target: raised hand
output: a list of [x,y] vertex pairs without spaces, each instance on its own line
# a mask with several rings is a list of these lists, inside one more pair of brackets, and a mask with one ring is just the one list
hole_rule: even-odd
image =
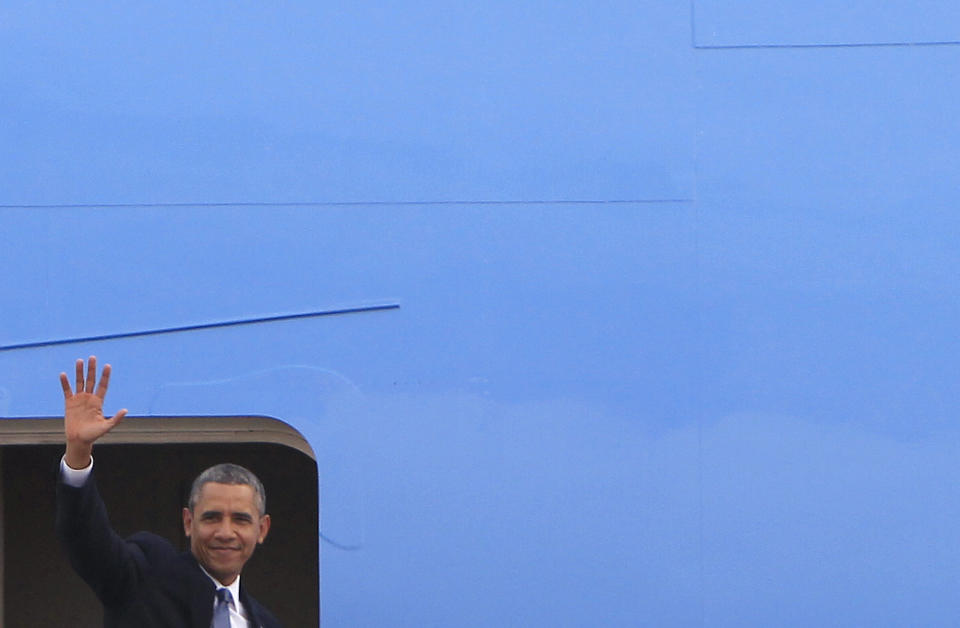
[[86,376],[84,376],[84,360],[78,359],[76,363],[76,392],[72,390],[66,372],[59,375],[65,398],[65,412],[66,464],[75,469],[84,468],[89,465],[92,447],[95,442],[119,423],[127,413],[127,409],[122,409],[109,419],[105,418],[102,411],[103,402],[108,388],[111,369],[109,364],[104,366],[99,384],[96,386],[96,356],[91,356],[87,363]]

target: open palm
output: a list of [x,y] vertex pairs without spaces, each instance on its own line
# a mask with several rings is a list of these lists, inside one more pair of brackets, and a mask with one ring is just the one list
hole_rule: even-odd
[[84,373],[84,363],[82,359],[76,361],[76,392],[72,390],[66,373],[59,374],[65,398],[65,434],[67,442],[89,446],[118,424],[126,413],[125,408],[109,419],[104,417],[102,409],[110,378],[111,368],[109,364],[104,366],[99,383],[96,386],[96,356],[91,356],[87,362],[86,377]]

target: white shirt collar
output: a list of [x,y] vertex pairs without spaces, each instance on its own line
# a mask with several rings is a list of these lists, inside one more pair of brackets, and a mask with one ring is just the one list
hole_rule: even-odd
[[240,587],[240,575],[238,575],[230,585],[224,585],[207,572],[205,568],[198,562],[197,564],[203,572],[214,584],[217,589],[223,588],[227,588],[231,593],[235,608],[239,610],[240,608],[240,599],[239,595]]

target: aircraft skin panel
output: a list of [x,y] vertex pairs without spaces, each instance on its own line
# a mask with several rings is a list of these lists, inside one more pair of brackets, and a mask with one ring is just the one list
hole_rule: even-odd
[[856,1],[852,2],[778,0],[760,3],[743,0],[693,0],[695,44],[701,47],[865,46],[943,44],[960,44],[960,9],[949,0],[896,0],[880,3]]
[[702,257],[699,290],[704,302],[698,397],[702,410],[704,625],[950,625],[958,609],[950,591],[958,553],[948,521],[959,512],[949,492],[956,479],[956,336],[954,321],[960,309],[957,269],[956,169],[960,128],[952,114],[957,48],[949,46],[704,50],[698,57],[701,86],[698,197],[698,252]]
[[694,134],[692,52],[689,47],[689,10],[680,3],[649,2],[642,6],[621,0],[600,7],[574,4],[544,8],[533,2],[492,2],[456,9],[421,0],[392,6],[373,3],[296,3],[280,8],[230,4],[165,3],[162,7],[113,6],[109,12],[93,13],[75,5],[39,6],[24,1],[8,8],[3,42],[5,82],[0,114],[7,121],[0,142],[17,147],[17,155],[0,174],[6,204],[220,203],[225,202],[355,202],[686,199],[692,195]]
[[959,49],[951,46],[929,47],[787,49],[702,51],[697,60],[703,87],[698,112],[700,124],[698,200],[704,208],[755,210],[767,214],[823,208],[841,211],[905,211],[931,207],[939,211],[951,200],[954,186],[951,178],[958,156],[959,125],[951,112],[953,100],[953,68]]

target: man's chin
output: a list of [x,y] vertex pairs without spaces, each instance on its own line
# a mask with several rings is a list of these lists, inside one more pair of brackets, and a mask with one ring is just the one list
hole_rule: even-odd
[[243,565],[238,565],[236,560],[232,558],[226,560],[217,558],[216,556],[205,556],[204,560],[200,561],[205,570],[212,576],[223,584],[230,584],[240,572],[240,567]]

